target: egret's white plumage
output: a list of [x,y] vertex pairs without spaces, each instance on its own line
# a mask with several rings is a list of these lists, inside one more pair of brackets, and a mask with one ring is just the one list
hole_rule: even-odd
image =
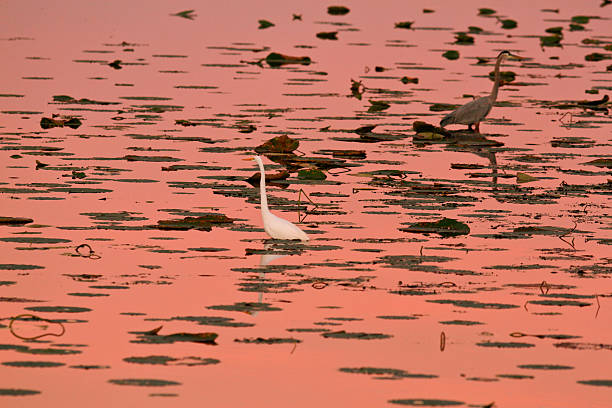
[[265,171],[261,156],[255,156],[254,159],[257,163],[259,167],[261,176],[260,183],[261,212],[264,229],[270,237],[276,239],[295,240],[308,241],[309,237],[298,227],[289,221],[279,217],[271,213],[268,207],[265,180]]
[[490,112],[497,98],[500,80],[500,75],[499,71],[502,60],[507,56],[518,57],[507,51],[501,51],[496,60],[495,71],[494,84],[490,95],[478,98],[460,107],[446,116],[441,120],[440,125],[443,127],[449,124],[467,124],[471,130],[472,125],[475,125],[475,129],[479,134],[479,127],[480,123]]

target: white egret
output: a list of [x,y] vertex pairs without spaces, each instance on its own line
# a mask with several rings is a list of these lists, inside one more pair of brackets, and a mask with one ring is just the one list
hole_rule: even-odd
[[506,56],[509,56],[520,59],[521,58],[507,51],[502,51],[497,57],[494,74],[494,84],[490,95],[478,98],[458,108],[454,111],[444,117],[440,122],[440,126],[443,127],[449,124],[466,124],[472,131],[472,125],[475,125],[475,131],[480,134],[479,126],[480,122],[489,114],[497,97],[500,80],[500,67],[501,63]]
[[259,167],[261,176],[260,181],[261,214],[265,232],[272,238],[276,239],[308,241],[309,239],[306,233],[294,224],[289,221],[279,217],[271,213],[268,207],[265,183],[265,171],[261,156],[255,156],[244,160],[255,160]]

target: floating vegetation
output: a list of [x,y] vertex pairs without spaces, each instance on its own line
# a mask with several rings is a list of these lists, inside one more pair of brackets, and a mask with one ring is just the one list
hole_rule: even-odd
[[[581,407],[599,406],[612,380],[595,370],[612,350],[604,331],[610,315],[610,197],[612,193],[611,106],[612,41],[607,32],[610,0],[541,8],[525,2],[500,5],[467,0],[456,5],[351,2],[318,4],[292,3],[275,9],[251,2],[182,10],[140,2],[132,9],[117,2],[104,3],[104,14],[85,7],[23,8],[20,2],[3,2],[7,31],[26,28],[29,36],[0,37],[7,60],[1,92],[0,277],[2,387],[0,397],[15,405],[36,405],[68,394],[83,406],[91,402],[72,388],[86,379],[90,390],[109,389],[108,399],[144,406],[165,397],[184,407],[205,387],[208,405],[301,405],[289,399],[267,398],[266,390],[305,387],[286,373],[315,377],[316,391],[328,401],[368,406],[469,407],[516,406],[513,390],[524,385],[547,397],[551,407],[579,399]],[[462,105],[490,94],[497,57],[504,49],[524,56],[501,63],[496,103],[477,130],[440,127],[442,118]],[[262,228],[259,191],[262,174],[244,160],[265,155],[270,210],[308,233],[308,243],[268,238]],[[68,17],[79,47],[72,47],[65,30],[48,29]],[[110,35],[138,36],[141,42],[128,38],[96,43]],[[437,364],[468,355],[470,364]],[[115,16],[110,34],[105,16]],[[247,391],[227,393],[227,385]],[[529,19],[513,10],[530,10]]]

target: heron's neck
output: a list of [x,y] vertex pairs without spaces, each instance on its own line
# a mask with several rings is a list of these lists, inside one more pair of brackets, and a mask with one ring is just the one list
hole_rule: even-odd
[[491,100],[494,102],[497,98],[500,80],[500,67],[502,59],[501,55],[497,60],[496,63],[494,73],[494,84],[491,93]]
[[258,164],[260,171],[260,201],[261,209],[262,213],[269,213],[269,209],[268,207],[266,191],[265,176],[265,172],[264,168],[263,163],[259,162]]

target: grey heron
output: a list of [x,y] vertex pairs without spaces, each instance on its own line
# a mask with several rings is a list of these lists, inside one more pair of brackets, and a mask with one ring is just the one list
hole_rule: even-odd
[[475,125],[475,132],[480,133],[479,127],[480,123],[490,112],[497,98],[500,81],[500,66],[503,60],[506,56],[510,56],[521,59],[516,55],[512,54],[508,51],[504,50],[497,57],[494,74],[494,84],[490,95],[478,98],[463,105],[444,117],[440,122],[440,126],[444,127],[449,124],[464,124],[468,125],[468,129],[472,131],[472,125]]

